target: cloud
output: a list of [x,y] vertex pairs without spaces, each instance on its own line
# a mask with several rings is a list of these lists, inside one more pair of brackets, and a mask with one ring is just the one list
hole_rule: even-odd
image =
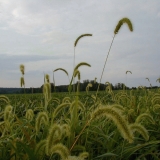
[[[80,62],[86,62],[91,64],[92,68],[81,68],[82,79],[90,79],[95,77],[99,78],[112,40],[114,29],[121,18],[126,17],[130,18],[133,24],[134,30],[132,34],[124,23],[119,32],[116,36],[106,65],[104,76],[101,80],[104,82],[108,80],[114,83],[125,81],[125,71],[130,69],[133,73],[132,77],[135,81],[128,85],[140,85],[142,77],[147,77],[157,78],[159,73],[158,66],[159,66],[158,59],[160,58],[159,51],[159,34],[158,36],[160,22],[159,17],[160,2],[147,0],[138,1],[124,0],[119,1],[115,0],[104,1],[90,0],[89,1],[83,0],[79,1],[49,0],[6,0],[1,2],[0,7],[1,11],[0,16],[0,42],[1,46],[0,53],[1,57],[0,62],[0,72],[3,77],[2,81],[3,81],[2,85],[10,86],[12,84],[10,80],[4,80],[10,76],[13,78],[15,84],[19,77],[19,64],[24,63],[26,67],[26,79],[28,82],[28,87],[32,81],[32,85],[39,86],[43,82],[38,82],[44,72],[48,73],[52,76],[52,70],[59,67],[67,69],[71,75],[73,68],[73,63],[74,43],[77,37],[88,32],[94,35],[91,37],[86,37],[80,40],[76,48],[76,64]],[[63,73],[56,72],[56,78],[58,79],[57,84],[63,84],[69,81],[64,80]]]

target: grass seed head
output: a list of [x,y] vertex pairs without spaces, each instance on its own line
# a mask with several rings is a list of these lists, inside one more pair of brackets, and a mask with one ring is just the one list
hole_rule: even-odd
[[25,84],[24,77],[21,77],[20,79],[20,83],[21,87],[24,86],[25,86]]
[[140,133],[147,142],[149,139],[148,131],[147,131],[145,127],[144,128],[141,124],[135,123],[128,126],[130,127],[130,128],[133,133],[136,132]]
[[45,112],[39,112],[36,119],[35,130],[36,128],[36,133],[38,133],[40,128],[42,124],[48,125],[49,121],[49,118],[47,113]]
[[24,75],[25,67],[22,63],[20,66],[20,70],[22,74],[23,75]]
[[74,46],[75,48],[77,44],[79,40],[79,39],[85,36],[92,36],[92,34],[83,34],[79,36],[76,40],[74,44]]
[[114,31],[114,34],[117,34],[123,24],[126,23],[127,24],[130,31],[133,31],[133,27],[131,22],[128,18],[124,18],[120,20],[117,25]]
[[78,70],[79,67],[82,66],[86,66],[91,67],[91,65],[85,62],[82,62],[78,64],[77,65],[74,69],[75,70],[73,71]]
[[7,105],[5,108],[4,113],[4,120],[5,122],[9,121],[9,120],[11,116],[13,107],[11,105]]
[[68,77],[68,73],[65,69],[61,68],[58,68],[53,71],[55,72],[59,70],[60,70],[66,73]]
[[49,133],[47,138],[46,147],[46,154],[48,155],[53,154],[53,152],[52,147],[56,145],[58,143],[59,143],[60,140],[62,136],[62,130],[60,125],[54,124],[50,127]]
[[58,153],[60,156],[62,160],[68,160],[69,154],[70,156],[68,148],[62,144],[61,143],[57,143],[59,144],[54,144],[56,145],[52,146],[51,151],[51,155],[55,153]]
[[34,116],[34,113],[32,109],[28,109],[25,116],[27,120],[28,119],[30,121],[32,121]]
[[97,108],[91,115],[91,120],[93,120],[97,118],[102,118],[100,117],[104,116],[112,120],[113,120],[113,121],[116,125],[123,138],[127,140],[130,143],[134,142],[133,141],[133,135],[129,127],[127,122],[121,115],[118,110],[112,108],[108,106],[102,106],[104,107]]

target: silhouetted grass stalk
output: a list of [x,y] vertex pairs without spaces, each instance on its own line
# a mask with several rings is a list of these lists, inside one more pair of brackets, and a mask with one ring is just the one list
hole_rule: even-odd
[[126,71],[126,92],[127,90],[127,73],[130,72],[132,75],[132,72],[131,71]]
[[54,76],[54,70],[53,73],[53,78],[54,90],[56,93],[56,89]]
[[123,24],[123,23],[127,23],[128,27],[129,27],[130,31],[133,31],[133,29],[131,21],[127,18],[124,18],[120,20],[117,25],[114,31],[114,34],[110,47],[106,58],[102,72],[99,84],[97,90],[96,94],[96,98],[97,100],[97,96],[101,82],[105,67],[109,54],[114,40],[116,34],[118,34],[118,32]]
[[[92,36],[92,34],[83,34],[79,36],[76,40],[74,44],[74,53],[73,66],[73,72],[74,74],[75,62],[75,49],[78,42],[82,37],[87,36]],[[75,93],[75,78],[73,76],[73,90]]]
[[97,96],[101,82],[104,71],[107,60],[112,46],[115,36],[115,34],[114,34],[110,47],[105,61],[103,69],[101,74],[100,81],[98,85],[97,91],[96,94],[96,98],[97,100]]
[[25,84],[24,77],[25,71],[24,73],[25,69],[25,67],[22,63],[20,66],[20,70],[22,74],[22,78],[21,76],[20,81],[21,88],[23,85],[24,89],[24,95],[25,93]]
[[53,76],[54,88],[54,89],[56,93],[55,81],[54,76],[54,72],[58,71],[59,70],[60,70],[66,73],[66,74],[68,78],[70,84],[70,81],[68,73],[65,69],[61,68],[58,68],[53,71]]
[[69,94],[72,90],[72,83],[75,77],[74,76],[74,75],[76,71],[76,69],[77,71],[80,66],[85,66],[83,65],[91,67],[91,65],[85,62],[80,62],[82,63],[77,64],[75,68],[74,69],[71,80],[70,79],[70,83],[68,87]]

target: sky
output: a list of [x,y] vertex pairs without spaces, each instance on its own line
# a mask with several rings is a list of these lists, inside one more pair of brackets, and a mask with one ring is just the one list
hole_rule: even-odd
[[[43,83],[43,78],[44,74],[50,74],[50,82],[53,82],[53,69],[62,68],[66,70],[71,78],[73,71],[74,43],[77,38],[83,34],[93,34],[90,36],[81,38],[75,48],[75,64],[85,62],[91,65],[91,67],[85,66],[81,66],[79,69],[81,76],[81,82],[87,79],[92,81],[96,77],[99,82],[106,57],[114,34],[114,30],[120,19],[125,17],[129,18],[133,25],[133,32],[130,32],[126,24],[123,24],[115,38],[107,60],[102,79],[102,83],[109,82],[114,85],[117,83],[125,83],[128,87],[149,86],[148,77],[153,87],[160,85],[156,81],[160,76],[160,2],[159,0],[112,0],[38,0],[0,0],[0,87],[20,87],[20,81],[21,73],[19,68],[20,64],[24,64],[25,68],[25,87],[40,87]],[[62,71],[55,71],[54,76],[56,85],[66,85],[69,83],[67,75]],[[127,73],[125,72],[130,70],[133,74]]]

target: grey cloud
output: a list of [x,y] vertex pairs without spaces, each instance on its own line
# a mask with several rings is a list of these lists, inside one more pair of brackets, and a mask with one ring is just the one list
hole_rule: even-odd
[[[160,57],[159,52],[159,23],[160,25],[159,16],[160,2],[147,0],[138,1],[124,0],[119,1],[115,0],[104,1],[90,0],[89,1],[83,0],[79,1],[47,0],[27,0],[22,1],[20,0],[4,0],[0,6],[2,10],[0,14],[1,23],[0,24],[0,32],[1,36],[0,41],[1,47],[0,52],[1,56],[0,63],[1,72],[5,78],[5,72],[7,73],[12,72],[12,77],[14,77],[14,72],[17,76],[18,74],[17,66],[21,63],[25,63],[28,68],[28,76],[35,81],[39,79],[43,71],[48,72],[52,75],[51,68],[63,67],[66,68],[71,74],[73,65],[73,46],[74,42],[79,35],[86,33],[92,33],[94,37],[89,37],[81,39],[76,48],[76,63],[83,61],[90,63],[92,67],[81,70],[82,74],[82,79],[94,77],[100,77],[101,72],[104,62],[107,53],[113,36],[114,29],[118,21],[123,17],[129,17],[132,21],[134,28],[134,32],[131,34],[126,25],[123,25],[116,37],[109,56],[103,79],[104,83],[108,79],[114,83],[121,81],[125,81],[125,71],[129,69],[133,71],[132,79],[130,79],[130,86],[136,86],[143,82],[143,76],[151,77],[151,79],[158,78],[159,70],[159,65],[158,61]],[[58,84],[63,84],[64,82],[61,73],[57,73],[57,79],[59,78]],[[12,82],[9,82],[5,84],[8,85]],[[157,84],[153,80],[153,84]],[[27,80],[30,82],[29,77]]]

